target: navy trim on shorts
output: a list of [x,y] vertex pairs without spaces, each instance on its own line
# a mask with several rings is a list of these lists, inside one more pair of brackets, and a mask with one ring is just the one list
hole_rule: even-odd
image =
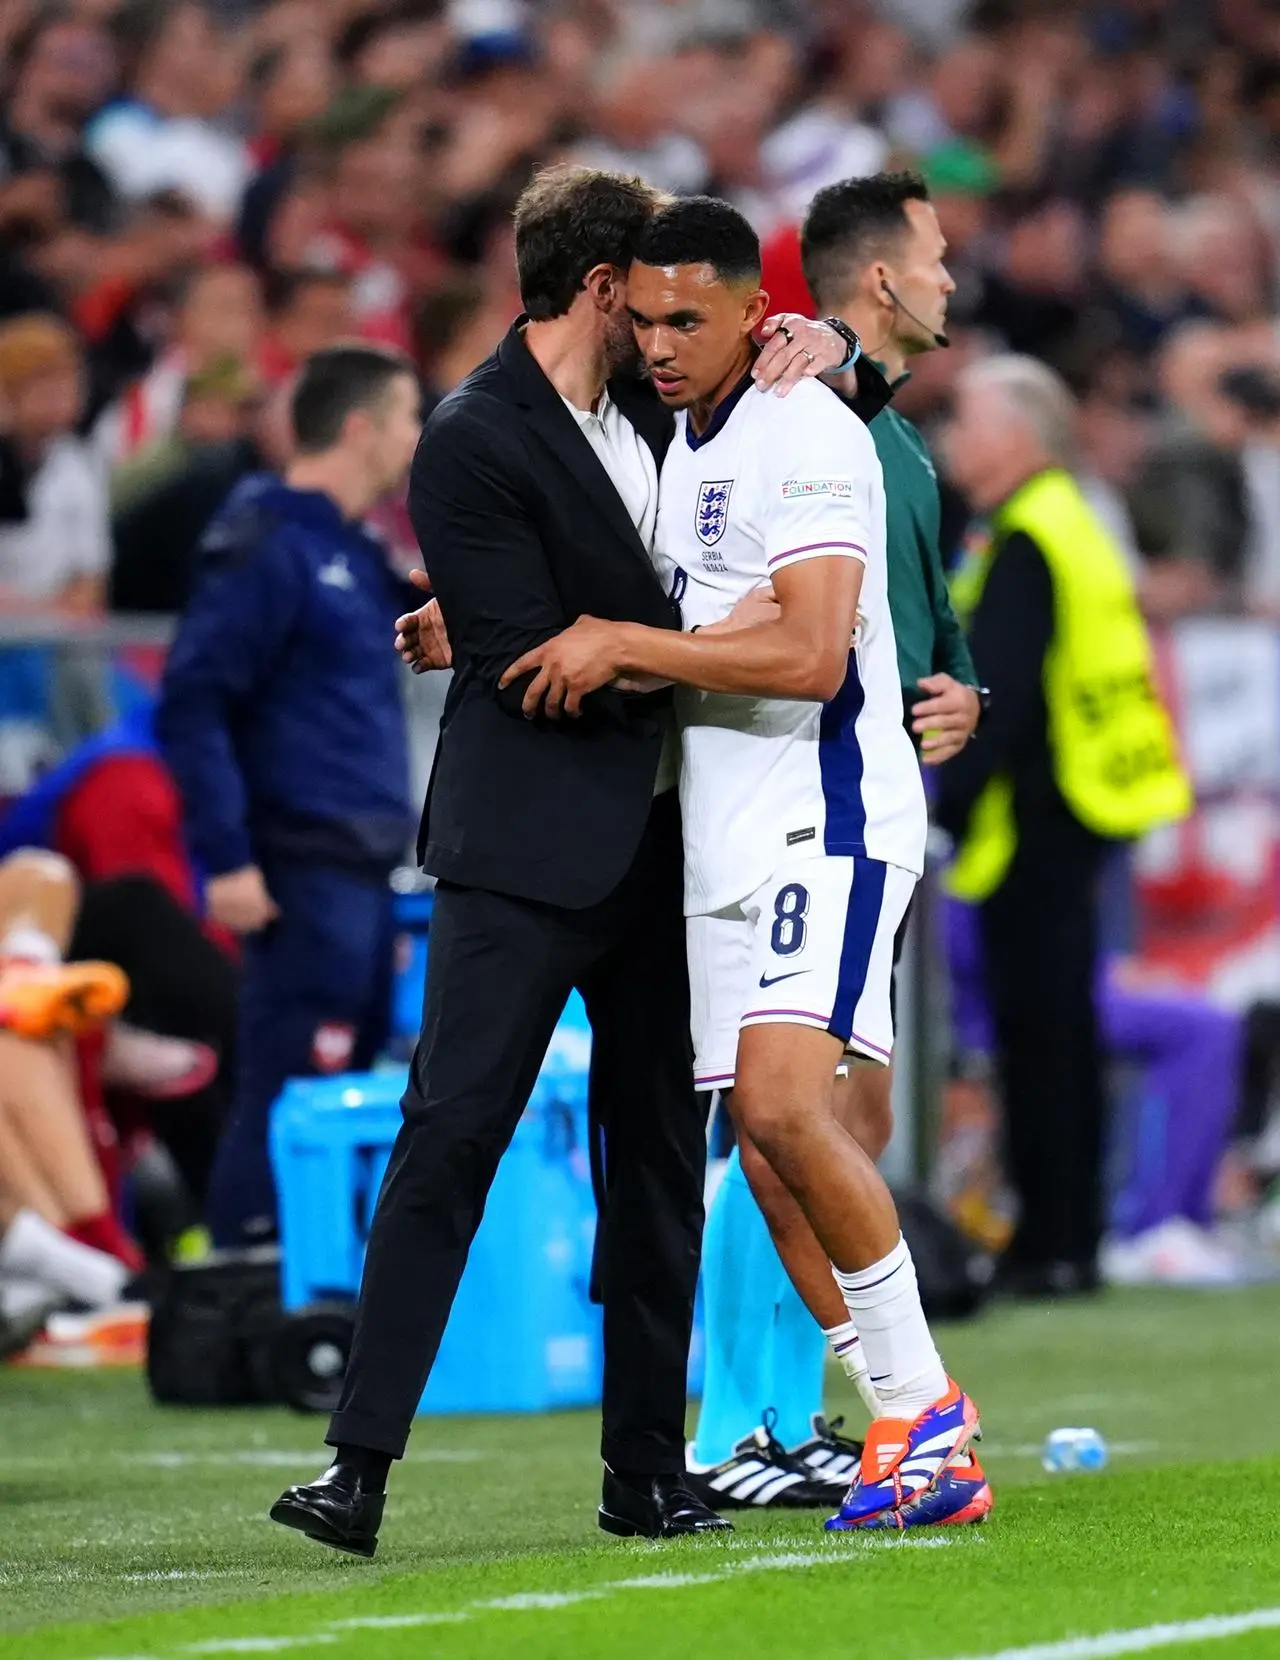
[[852,1036],[855,1010],[865,988],[870,960],[883,907],[888,865],[881,861],[855,857],[835,996],[828,1032],[847,1044]]

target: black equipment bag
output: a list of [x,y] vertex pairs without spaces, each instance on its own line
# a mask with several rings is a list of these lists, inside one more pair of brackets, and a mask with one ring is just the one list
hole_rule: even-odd
[[215,1253],[198,1263],[174,1265],[153,1304],[147,1355],[147,1380],[154,1399],[159,1404],[219,1406],[265,1402],[273,1398],[271,1351],[281,1324],[279,1251],[273,1246]]
[[913,1258],[924,1312],[929,1321],[968,1318],[976,1314],[987,1299],[994,1266],[992,1256],[963,1236],[951,1220],[920,1192],[895,1192],[901,1228]]

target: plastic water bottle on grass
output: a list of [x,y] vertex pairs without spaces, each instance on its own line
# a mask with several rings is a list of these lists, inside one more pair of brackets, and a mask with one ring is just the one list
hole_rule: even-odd
[[1097,1472],[1105,1468],[1109,1460],[1109,1452],[1106,1441],[1096,1429],[1083,1427],[1064,1427],[1053,1430],[1046,1439],[1041,1456],[1042,1465],[1046,1472],[1053,1473],[1082,1471]]

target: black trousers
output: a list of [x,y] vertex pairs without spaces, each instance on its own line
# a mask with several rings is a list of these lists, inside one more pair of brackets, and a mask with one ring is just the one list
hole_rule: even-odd
[[605,1142],[604,1202],[597,1261],[604,1311],[603,1458],[616,1468],[647,1474],[683,1471],[687,1360],[703,1222],[706,1123],[693,1089],[678,806],[672,791],[655,802],[643,841],[627,876],[606,900],[585,910],[568,910],[442,883],[436,889],[423,1027],[403,1104],[404,1122],[392,1154],[369,1238],[353,1352],[327,1440],[402,1456],[417,1403],[433,1363],[497,1165],[516,1128],[570,989],[580,988],[593,1030],[591,1099]]
[[1096,887],[1110,845],[1059,813],[1019,826],[1019,847],[1005,882],[980,909],[985,965],[996,1034],[1005,1119],[1006,1164],[1020,1204],[1020,1216],[1008,1256],[1014,1265],[1094,1264],[1102,1228],[1104,1084],[1094,999],[1097,960]]

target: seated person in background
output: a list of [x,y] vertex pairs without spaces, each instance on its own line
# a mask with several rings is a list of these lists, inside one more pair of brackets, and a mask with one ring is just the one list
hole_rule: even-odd
[[24,1038],[41,1041],[94,1029],[119,1012],[128,994],[127,978],[116,966],[104,961],[64,964],[62,960],[74,926],[80,895],[75,873],[65,859],[37,849],[23,849],[0,861],[0,1028]]
[[[1205,997],[1159,982],[1134,958],[1112,954],[1103,959],[1095,984],[1095,1000],[1107,1060],[1137,1070],[1113,1135],[1107,1232],[1100,1258],[1104,1278],[1114,1283],[1228,1283],[1240,1277],[1240,1265],[1214,1232],[1213,1195],[1216,1175],[1229,1143],[1241,1093],[1246,1024],[1239,1014],[1214,1006]],[[944,915],[955,1040],[961,1063],[961,1082],[953,1086],[944,1119],[936,1183],[939,1196],[964,1230],[997,1250],[1007,1243],[1007,1195],[1001,1192],[997,1157],[998,1115],[988,1090],[971,1088],[997,1050],[976,908],[949,897]]]
[[120,1301],[130,1273],[117,1257],[84,1244],[25,1201],[3,1165],[8,1135],[0,1120],[0,1361],[23,1350],[41,1331],[50,1315],[72,1304],[92,1311],[107,1310]]
[[[66,901],[71,921],[58,931],[72,958],[104,958],[126,970],[131,990],[121,1019],[112,1026],[97,1072],[127,1155],[157,1140],[177,1167],[191,1219],[201,1211],[226,1110],[235,1036],[236,947],[225,931],[199,921],[195,877],[184,847],[177,789],[154,745],[148,716],[141,714],[75,749],[0,819],[0,887],[9,864],[44,859],[56,869],[67,871],[73,896]],[[51,849],[61,860],[31,849]]]
[[26,516],[20,522],[0,523],[0,609],[7,611],[36,610],[92,615],[101,609],[110,552],[106,483],[88,445],[75,433],[83,411],[85,391],[81,350],[77,337],[67,325],[53,315],[29,314],[0,325],[0,415],[24,477]]
[[0,1348],[10,1347],[5,1329],[15,1324],[29,1336],[28,1318],[42,1318],[67,1300],[99,1309],[114,1303],[143,1260],[115,1214],[107,1174],[110,1125],[87,1118],[82,1091],[86,1061],[101,1045],[102,1028],[121,1008],[129,991],[126,976],[108,962],[59,966],[79,903],[78,883],[66,862],[48,853],[29,850],[0,862]]
[[[150,711],[139,711],[107,731],[75,747],[0,815],[0,860],[22,849],[43,849],[64,856],[84,884],[142,871],[152,876],[186,911],[197,911],[197,883],[182,839],[181,808],[174,782],[155,746]],[[223,944],[231,946],[230,936],[223,936]]]
[[[143,1258],[113,1212],[105,1178],[92,1144],[78,1093],[73,1058],[58,1044],[23,1038],[12,1032],[0,1031],[0,1223],[30,1211],[102,1259],[93,1264],[93,1279],[60,1286],[74,1300],[103,1304],[116,1300],[128,1278],[143,1267]],[[39,1273],[38,1260],[15,1254],[19,1246],[0,1242],[0,1308],[6,1272]]]

